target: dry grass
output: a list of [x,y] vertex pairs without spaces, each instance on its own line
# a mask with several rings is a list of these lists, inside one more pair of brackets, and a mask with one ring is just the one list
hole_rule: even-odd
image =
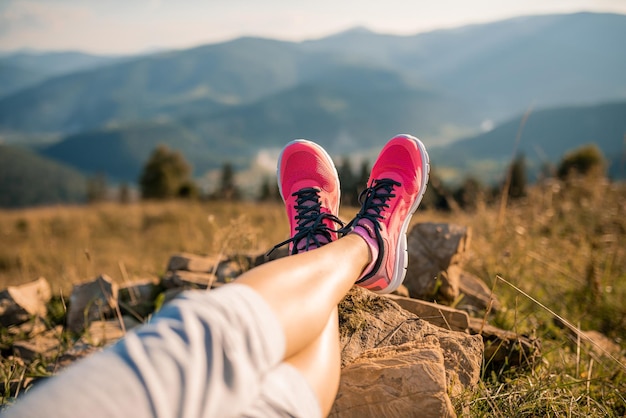
[[[541,363],[531,370],[499,370],[486,372],[479,387],[457,407],[473,416],[511,417],[516,416],[626,416],[626,373],[623,356],[626,335],[626,187],[605,182],[574,181],[567,185],[556,183],[533,188],[526,200],[508,203],[501,228],[496,225],[500,208],[481,205],[475,213],[453,213],[419,212],[412,222],[453,222],[469,226],[472,230],[471,256],[465,269],[485,279],[507,308],[491,319],[497,326],[541,338],[543,355]],[[229,203],[172,202],[146,203],[124,206],[107,204],[85,207],[61,207],[0,212],[0,287],[32,280],[42,275],[50,281],[56,293],[69,291],[72,285],[104,272],[119,282],[123,280],[122,268],[133,278],[156,277],[163,273],[167,260],[172,253],[184,251],[203,254],[263,252],[286,237],[288,230],[282,206],[276,204]],[[581,328],[599,330],[621,345],[622,352],[609,357],[594,349],[557,322],[554,314]],[[20,369],[3,362],[3,375]],[[348,220],[357,209],[345,208],[341,217]],[[498,276],[515,286],[506,285]]]

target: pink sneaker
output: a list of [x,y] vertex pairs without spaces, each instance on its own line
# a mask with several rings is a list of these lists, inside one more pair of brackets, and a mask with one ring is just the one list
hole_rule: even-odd
[[300,139],[288,143],[280,154],[277,172],[279,189],[285,205],[290,225],[290,234],[291,238],[275,246],[274,249],[286,244],[290,243],[290,254],[295,254],[317,248],[337,239],[337,231],[336,224],[343,226],[343,224],[337,217],[340,199],[340,186],[337,172],[332,160],[323,148],[313,142]]
[[356,284],[378,293],[389,293],[397,289],[404,279],[408,262],[406,234],[412,215],[417,209],[426,189],[429,172],[429,158],[424,146],[418,139],[408,135],[400,135],[391,139],[382,150],[373,167],[368,182],[368,187],[361,193],[360,200],[363,205],[354,220],[349,223],[346,229],[353,228],[352,232],[358,234],[369,244],[372,256],[372,263],[366,268]]

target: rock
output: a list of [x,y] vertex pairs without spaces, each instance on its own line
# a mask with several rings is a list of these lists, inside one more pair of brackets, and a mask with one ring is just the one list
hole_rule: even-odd
[[329,417],[375,417],[388,418],[417,416],[422,417],[452,417],[456,416],[447,392],[446,373],[442,351],[436,336],[427,336],[420,341],[412,341],[399,345],[368,350],[342,370],[339,392]]
[[79,333],[83,331],[90,321],[116,316],[118,305],[117,301],[118,291],[118,286],[107,275],[101,275],[94,280],[83,284],[75,285],[72,291],[67,317],[67,329],[72,332]]
[[467,227],[452,224],[420,223],[412,228],[407,237],[409,265],[404,283],[408,289],[411,297],[429,300],[435,299],[447,303],[453,302],[459,294],[459,282],[461,271],[461,266],[464,261],[465,255],[469,247],[470,233]]
[[464,332],[468,330],[469,324],[469,318],[466,312],[443,305],[416,299],[393,295],[386,295],[399,305],[404,309],[415,314],[420,318],[427,321],[432,324],[450,330]]
[[215,274],[207,273],[198,273],[181,270],[175,271],[168,271],[163,278],[162,282],[165,288],[204,289],[210,288],[212,283],[217,280]]
[[110,320],[108,321],[95,321],[89,324],[89,326],[85,332],[81,337],[80,341],[93,346],[104,346],[114,342],[121,338],[125,335],[125,331],[119,321],[120,320]]
[[[457,396],[475,385],[479,379],[483,355],[483,345],[481,336],[446,330],[432,325],[402,308],[388,297],[379,296],[362,288],[354,287],[342,301],[339,307],[340,335],[342,362],[343,369],[348,372],[347,367],[370,350],[391,347],[387,353],[393,353],[392,348],[411,342],[423,343],[426,345],[413,344],[406,352],[400,349],[404,357],[410,351],[417,350],[421,347],[428,351],[434,350],[435,344],[444,363],[446,387],[444,393]],[[397,397],[404,397],[401,386],[395,391],[385,390],[383,384],[376,393],[370,394],[372,403],[378,402],[380,408],[375,416],[411,416],[416,410],[399,412],[393,407],[404,403],[395,401]],[[430,401],[438,403],[435,409],[441,411],[447,411],[450,399],[446,397],[436,398],[430,397]],[[380,370],[379,378],[386,382],[390,381],[380,365],[372,365],[370,370]],[[348,390],[340,390],[337,400],[350,395]],[[344,398],[339,406],[356,404],[358,400],[348,401]],[[419,400],[413,398],[413,404],[417,405]],[[390,368],[391,375],[397,372]],[[385,357],[379,353],[374,357]],[[439,393],[438,387],[432,391]],[[385,405],[391,405],[386,410]]]
[[200,273],[214,273],[219,263],[224,260],[217,257],[202,256],[188,253],[181,253],[171,256],[167,266],[167,271],[173,271],[182,270]]
[[482,336],[485,345],[484,354],[485,365],[488,370],[500,370],[504,368],[515,367],[533,367],[540,360],[541,354],[541,343],[539,339],[533,338],[518,334],[512,331],[503,330],[487,323],[481,318],[470,318],[470,332]]
[[40,358],[47,359],[51,359],[57,356],[60,352],[60,347],[62,340],[62,326],[58,326],[53,329],[37,335],[27,340],[18,341],[13,344],[13,349],[14,355],[21,358],[27,362],[31,362]]
[[155,281],[151,279],[145,279],[132,282],[124,285],[119,288],[118,297],[118,302],[120,306],[122,314],[130,314],[138,320],[142,320],[154,311],[154,301],[157,296],[162,290],[161,286]]
[[20,324],[8,327],[8,334],[14,337],[19,339],[24,338],[31,338],[44,332],[48,330],[46,325],[41,317],[35,317],[34,319]]
[[487,311],[497,312],[501,309],[501,305],[496,295],[492,293],[491,289],[479,278],[467,272],[460,272],[459,289],[462,298],[457,306],[460,309],[470,312]]
[[34,316],[46,317],[47,311],[46,304],[51,300],[51,291],[50,286],[45,278],[42,277],[34,281],[18,286],[11,286],[0,293],[0,325],[7,327],[20,324],[27,321]]

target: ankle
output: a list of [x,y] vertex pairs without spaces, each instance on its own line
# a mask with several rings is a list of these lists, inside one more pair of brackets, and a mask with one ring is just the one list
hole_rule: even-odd
[[[378,258],[379,250],[375,239],[372,239],[367,231],[360,226],[356,226],[346,237],[354,237],[358,244],[365,249],[367,256],[363,258],[362,269],[360,274],[357,280],[359,280],[372,271]],[[355,238],[358,237],[358,240]]]

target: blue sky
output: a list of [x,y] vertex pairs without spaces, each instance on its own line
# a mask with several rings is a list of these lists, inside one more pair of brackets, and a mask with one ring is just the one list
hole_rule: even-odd
[[588,11],[626,13],[626,0],[376,0],[317,0],[311,1],[281,0],[0,0],[0,52],[24,48],[43,50],[76,50],[98,53],[124,54],[148,51],[157,48],[185,48],[207,43],[214,43],[245,35],[260,36],[293,41],[317,38],[356,26],[364,26],[377,32],[395,34],[412,34],[430,30],[491,21],[521,15]]

